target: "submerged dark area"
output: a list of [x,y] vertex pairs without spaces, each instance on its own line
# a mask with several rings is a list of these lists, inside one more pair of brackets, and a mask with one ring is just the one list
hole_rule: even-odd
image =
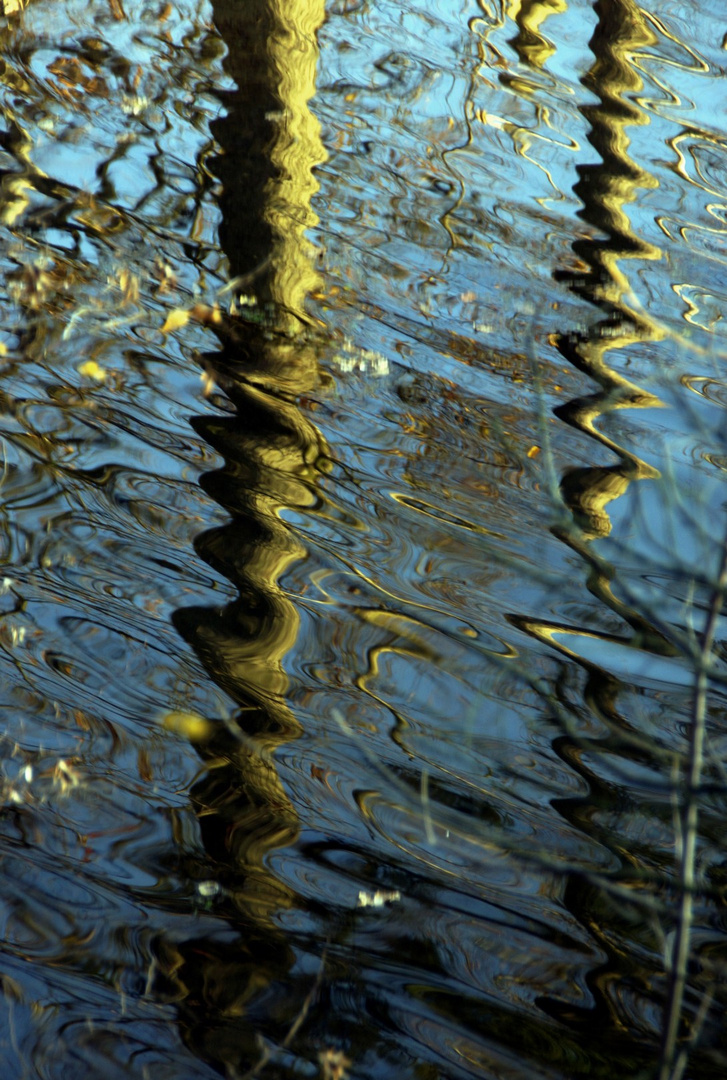
[[378,0],[227,0],[149,4],[129,0],[5,1],[0,20],[0,808],[0,1071],[3,1078],[281,1078],[710,1080],[727,1069],[725,602],[727,533],[723,302],[727,296],[727,143],[724,12],[716,1],[638,6],[631,0],[505,0],[404,4]]

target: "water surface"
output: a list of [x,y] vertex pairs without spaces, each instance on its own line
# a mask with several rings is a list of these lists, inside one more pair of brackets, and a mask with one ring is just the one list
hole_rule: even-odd
[[[717,3],[536,0],[423,4],[256,0],[146,5],[130,0],[33,0],[0,27],[1,646],[0,903],[2,934],[0,1053],[5,1077],[280,1077],[493,1078],[656,1077],[700,1077],[724,1074],[724,632],[717,578],[724,535],[723,302],[727,292],[723,18]],[[700,636],[712,611],[716,643],[709,665],[703,766],[688,792]],[[668,972],[677,928],[690,927],[684,983]],[[692,893],[682,856],[684,828],[696,835]]]

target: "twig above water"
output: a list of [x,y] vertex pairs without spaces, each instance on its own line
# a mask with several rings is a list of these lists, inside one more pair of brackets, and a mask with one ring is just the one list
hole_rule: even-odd
[[695,867],[700,793],[704,758],[704,748],[709,682],[709,662],[712,655],[716,630],[727,591],[727,533],[723,539],[719,571],[711,596],[697,664],[690,726],[686,781],[679,821],[681,837],[678,860],[680,898],[675,931],[668,961],[669,985],[664,1017],[663,1036],[658,1080],[680,1080],[686,1067],[689,1047],[696,1039],[709,1007],[710,995],[706,995],[690,1037],[679,1047],[679,1031],[683,1008],[691,944],[695,883]]

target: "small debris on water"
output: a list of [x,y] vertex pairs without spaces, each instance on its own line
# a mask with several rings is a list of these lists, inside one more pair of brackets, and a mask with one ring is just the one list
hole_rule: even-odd
[[362,908],[370,907],[379,908],[384,906],[389,903],[398,902],[401,898],[400,890],[387,891],[389,890],[376,890],[373,894],[369,893],[364,890],[359,890],[358,897],[357,907]]
[[346,1080],[347,1074],[347,1070],[352,1063],[342,1050],[334,1050],[330,1048],[319,1052],[318,1058],[322,1080]]
[[211,881],[206,881],[198,882],[196,887],[199,895],[206,899],[212,898],[220,893],[221,889],[219,883],[209,880]]
[[77,370],[82,377],[91,379],[98,382],[105,382],[107,375],[106,370],[95,361],[91,360],[84,362],[78,366]]

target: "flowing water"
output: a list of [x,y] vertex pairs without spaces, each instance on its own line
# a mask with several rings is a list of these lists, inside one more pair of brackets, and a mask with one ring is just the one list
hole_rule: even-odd
[[284,1078],[711,1078],[725,1075],[727,721],[720,565],[724,533],[727,181],[725,10],[717,0],[436,0],[158,0],[5,0],[0,29],[0,592],[0,1071],[3,1078]]

